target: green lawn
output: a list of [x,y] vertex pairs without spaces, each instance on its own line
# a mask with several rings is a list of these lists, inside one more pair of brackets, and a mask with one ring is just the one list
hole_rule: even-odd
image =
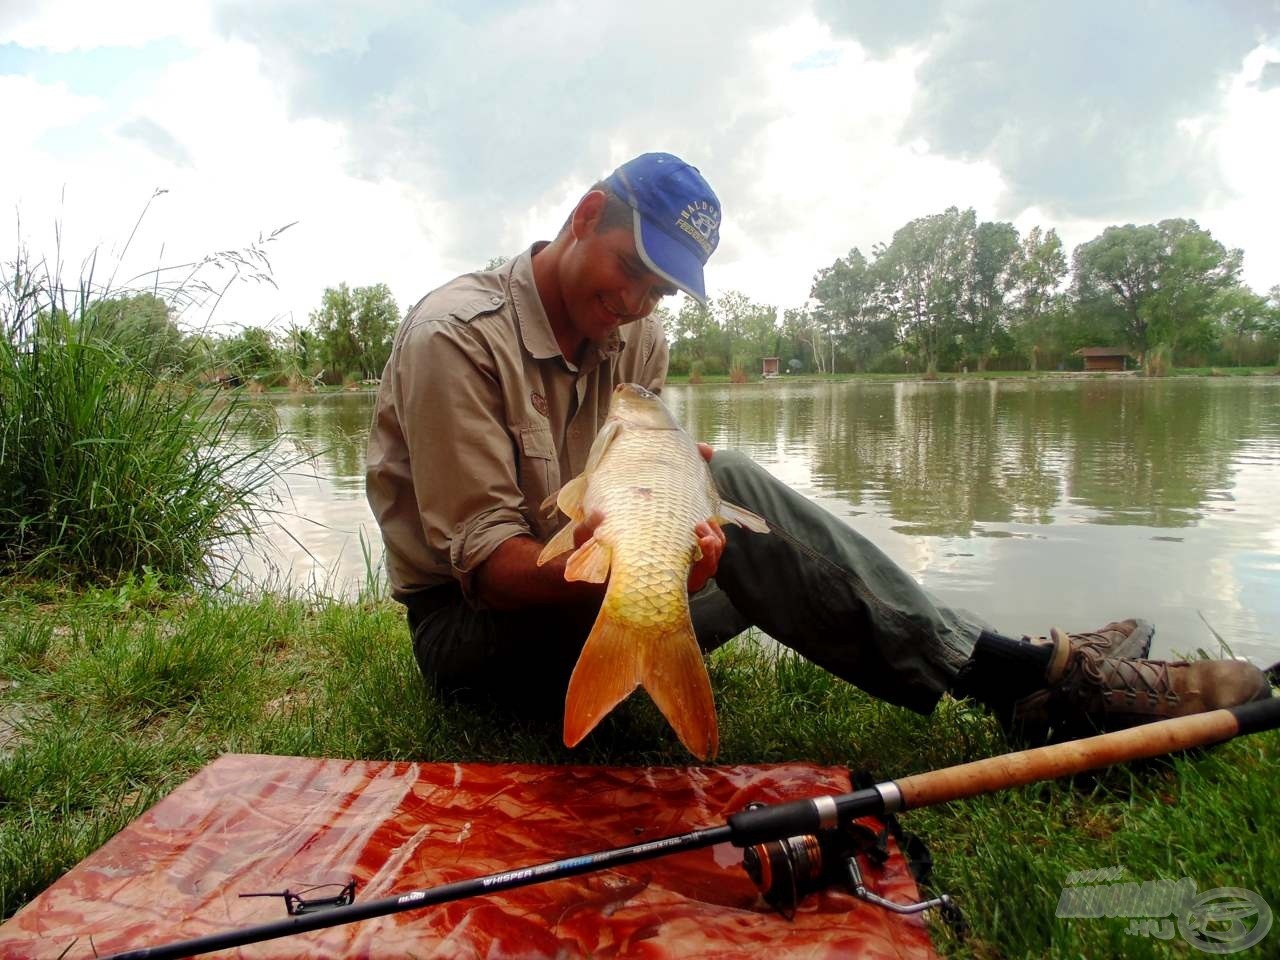
[[[339,603],[267,596],[255,599],[179,596],[136,584],[114,590],[39,598],[27,594],[0,603],[0,911],[6,917],[204,764],[225,751],[378,759],[685,765],[689,759],[646,697],[628,700],[576,751],[563,748],[556,723],[522,721],[440,702],[423,691],[399,607],[385,601]],[[939,925],[934,937],[944,955],[960,957],[1189,956],[1190,948],[1178,935],[1168,942],[1126,934],[1125,919],[1055,919],[1054,912],[1069,871],[1121,866],[1130,881],[1191,878],[1200,890],[1221,886],[1247,887],[1280,908],[1280,823],[1273,800],[1280,785],[1280,736],[1274,731],[1194,754],[1109,769],[1104,774],[1042,784],[903,815],[903,827],[924,837],[936,860],[933,889],[955,897],[972,928],[963,941]],[[1011,750],[986,715],[948,699],[927,719],[876,701],[795,657],[772,657],[744,637],[712,657],[724,764],[800,760],[870,770],[877,781]],[[1263,956],[1276,933],[1244,956]]]

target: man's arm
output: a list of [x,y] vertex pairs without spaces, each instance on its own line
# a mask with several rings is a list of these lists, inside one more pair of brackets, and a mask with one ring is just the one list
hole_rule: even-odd
[[531,537],[518,536],[507,540],[498,546],[473,574],[472,588],[476,599],[487,607],[507,611],[536,606],[597,607],[603,597],[605,585],[580,581],[566,581],[563,576],[570,553],[563,554],[540,567],[535,563],[543,545]]

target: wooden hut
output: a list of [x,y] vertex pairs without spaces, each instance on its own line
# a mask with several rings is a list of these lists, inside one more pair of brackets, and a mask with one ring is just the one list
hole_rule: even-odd
[[762,360],[762,377],[767,378],[779,377],[779,368],[780,358],[776,357],[764,357]]
[[1084,363],[1084,370],[1089,371],[1122,371],[1128,369],[1128,361],[1131,355],[1130,351],[1126,348],[1120,347],[1084,347],[1075,351],[1075,355],[1083,357]]

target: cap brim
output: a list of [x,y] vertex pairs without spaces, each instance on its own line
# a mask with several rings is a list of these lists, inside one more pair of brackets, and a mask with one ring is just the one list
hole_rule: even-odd
[[633,208],[633,216],[637,253],[649,269],[660,277],[674,285],[705,306],[706,302],[703,267],[697,257],[681,242],[671,237],[660,228],[648,222],[644,216]]

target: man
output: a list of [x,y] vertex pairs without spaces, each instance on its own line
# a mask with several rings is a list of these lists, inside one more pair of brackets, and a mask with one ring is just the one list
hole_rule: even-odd
[[[380,385],[369,445],[367,494],[383,535],[393,595],[406,605],[419,667],[435,688],[556,711],[603,594],[603,585],[564,581],[564,556],[539,568],[535,560],[557,522],[540,504],[582,469],[617,382],[636,382],[659,392],[669,357],[661,326],[649,316],[661,298],[680,290],[705,303],[703,268],[718,243],[721,207],[699,171],[670,154],[643,154],[622,166],[583,195],[554,241],[540,242],[498,270],[461,276],[423,298],[402,323]],[[694,627],[704,651],[720,645],[751,624],[833,673],[890,702],[928,713],[944,692],[974,697],[1031,740],[1066,737],[1244,702],[1271,694],[1262,672],[1240,661],[1168,662],[1146,660],[1153,628],[1137,619],[1109,624],[1096,632],[1029,642],[1002,637],[968,614],[938,605],[869,541],[738,453],[703,449],[723,496],[770,521],[767,537],[704,524],[697,530],[703,555],[690,576]]]

